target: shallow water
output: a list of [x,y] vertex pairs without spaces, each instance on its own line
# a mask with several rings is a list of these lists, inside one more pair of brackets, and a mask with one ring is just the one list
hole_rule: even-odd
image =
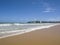
[[[29,31],[29,29],[32,29],[38,27],[51,25],[53,24],[45,23],[47,24],[42,23],[40,24],[0,24],[0,37],[7,35],[9,35],[19,33],[24,33],[26,31]],[[27,29],[28,29],[28,30],[27,30]]]

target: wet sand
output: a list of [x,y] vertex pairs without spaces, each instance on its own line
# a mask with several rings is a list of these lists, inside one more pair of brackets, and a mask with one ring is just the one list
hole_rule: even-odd
[[15,36],[4,38],[0,39],[0,45],[60,45],[60,25],[59,25],[57,26],[56,26],[49,28],[38,30],[27,33]]

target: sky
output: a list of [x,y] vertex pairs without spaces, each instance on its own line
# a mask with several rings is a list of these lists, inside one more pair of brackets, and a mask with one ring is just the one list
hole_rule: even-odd
[[60,21],[60,0],[0,0],[0,22],[18,22],[31,21],[35,20],[46,21]]

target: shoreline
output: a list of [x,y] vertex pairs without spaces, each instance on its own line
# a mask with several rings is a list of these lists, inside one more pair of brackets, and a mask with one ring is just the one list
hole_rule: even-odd
[[[60,24],[55,24],[53,25],[43,26],[39,27],[41,26],[34,28],[26,29],[22,30],[18,31],[20,30],[16,31],[12,31],[12,32],[16,32],[17,33],[13,33],[13,34],[0,37],[0,39],[5,38],[12,36],[20,35],[23,34],[27,33],[40,29],[41,30],[42,29],[49,28]],[[8,31],[7,33],[9,33]],[[25,30],[26,30],[26,31],[25,32]],[[20,31],[21,31],[21,32],[20,33]]]
[[9,37],[0,39],[0,45],[60,45],[60,25],[56,25],[58,26],[54,26],[50,28],[40,29],[38,29],[38,30],[27,33],[19,35]]

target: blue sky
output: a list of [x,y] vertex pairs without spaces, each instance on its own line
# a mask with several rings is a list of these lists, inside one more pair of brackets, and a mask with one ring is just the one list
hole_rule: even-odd
[[0,0],[0,22],[19,22],[23,21],[21,22],[25,21],[38,20],[43,20],[47,21],[51,20],[51,21],[55,20],[56,21],[60,21],[60,0]]

